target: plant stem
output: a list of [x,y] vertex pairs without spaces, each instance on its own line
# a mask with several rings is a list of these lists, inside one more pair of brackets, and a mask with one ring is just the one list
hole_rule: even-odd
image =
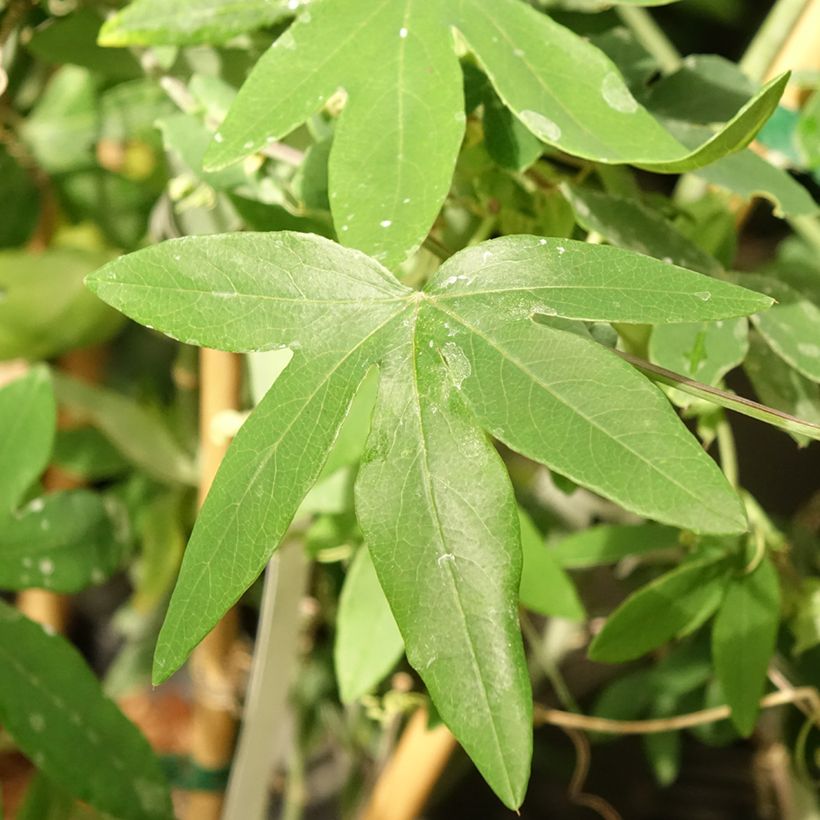
[[636,7],[618,6],[617,12],[621,19],[630,29],[638,41],[657,61],[663,73],[672,73],[680,67],[681,59],[679,52],[667,36],[654,20],[648,11],[642,8]]
[[731,427],[723,412],[716,428],[716,434],[720,458],[721,467],[729,483],[736,488],[739,486],[739,476],[736,445]]
[[[536,704],[535,709],[535,720],[538,725],[552,725],[588,731],[622,735],[643,734],[653,734],[693,727],[728,719],[731,714],[730,706],[724,705],[710,708],[691,713],[664,718],[630,721],[609,719],[583,715],[545,708]],[[807,703],[816,703],[818,696],[817,690],[812,687],[801,687],[786,691],[778,691],[765,696],[760,700],[760,708],[765,709],[788,704]],[[813,718],[816,726],[820,717],[815,714]]]
[[792,433],[803,435],[814,440],[820,440],[820,425],[804,420],[754,401],[693,380],[624,352],[615,352],[651,379],[659,383],[676,388],[688,394],[725,408],[764,422]]
[[519,618],[523,633],[539,665],[552,686],[563,707],[569,711],[580,712],[580,707],[573,697],[555,661],[544,648],[542,636],[535,627],[526,613],[521,610]]
[[301,619],[299,605],[306,590],[309,571],[300,532],[294,531],[269,564],[266,572],[257,638],[255,642],[250,681],[244,707],[242,726],[225,799],[224,820],[260,820],[266,816],[269,793],[269,775],[281,758],[285,737],[287,698],[297,661]]
[[[232,665],[233,651],[238,633],[238,618],[236,610],[232,608],[192,653],[191,668],[194,685],[194,708],[192,722],[191,761],[199,768],[212,771],[222,770],[230,764],[236,732],[234,679]],[[221,436],[214,436],[211,428],[212,420],[225,410],[238,410],[241,378],[241,360],[239,355],[202,348],[200,355],[200,435],[202,468],[199,491],[199,505],[203,504],[229,443]],[[195,791],[190,793],[185,815],[191,820],[220,820],[223,799],[222,792]]]
[[778,0],[750,44],[739,62],[740,69],[753,80],[761,81],[769,74],[771,66],[807,5],[807,0]]

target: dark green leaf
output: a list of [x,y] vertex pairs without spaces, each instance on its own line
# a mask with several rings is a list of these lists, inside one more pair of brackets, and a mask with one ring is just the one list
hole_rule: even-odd
[[754,571],[731,580],[713,625],[712,640],[715,668],[721,688],[732,711],[732,721],[742,736],[749,736],[754,729],[759,709],[758,704],[764,690],[768,665],[774,650],[780,616],[780,594],[777,572],[769,559],[765,556]]

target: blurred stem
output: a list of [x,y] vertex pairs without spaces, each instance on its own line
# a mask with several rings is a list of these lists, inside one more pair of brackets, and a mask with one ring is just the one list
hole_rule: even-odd
[[617,12],[621,19],[630,29],[638,41],[657,61],[663,73],[672,73],[680,67],[681,59],[679,52],[667,36],[654,20],[649,12],[645,9],[637,7],[618,6]]
[[724,412],[721,416],[716,428],[716,435],[722,469],[729,483],[736,489],[739,485],[739,476],[736,444],[732,430]]
[[778,0],[775,4],[739,62],[740,69],[753,80],[762,81],[767,75],[772,64],[793,30],[799,18],[807,5],[807,0]]
[[[559,700],[564,708],[573,712],[581,712],[580,708],[569,689],[561,674],[557,664],[544,647],[544,637],[536,628],[526,613],[521,610],[520,619],[522,630],[537,662],[552,686]],[[545,630],[550,625],[548,620]]]
[[[250,681],[244,707],[242,726],[225,799],[224,820],[260,820],[267,816],[270,774],[281,760],[286,739],[288,696],[299,653],[299,642],[302,620],[299,607],[308,585],[309,567],[303,544],[304,533],[301,529],[293,528],[285,543],[273,557],[266,570],[258,631],[254,647]],[[300,816],[303,801],[297,799],[301,793],[302,766],[301,757],[297,769],[292,758],[287,788],[285,817]],[[295,737],[293,755],[300,756],[301,752]]]
[[281,816],[281,820],[301,820],[304,813],[306,798],[304,759],[297,737],[295,738],[288,762],[289,764],[287,782]]

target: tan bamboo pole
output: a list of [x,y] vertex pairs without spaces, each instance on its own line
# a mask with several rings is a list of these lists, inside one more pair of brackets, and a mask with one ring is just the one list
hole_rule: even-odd
[[[771,79],[787,70],[820,70],[820,0],[811,0],[807,4],[780,50],[766,72],[765,80]],[[807,92],[792,82],[787,87],[781,99],[781,104],[794,109],[799,109]]]
[[[191,761],[197,769],[214,772],[226,769],[231,761],[236,734],[235,686],[231,660],[238,632],[237,610],[230,610],[193,652],[191,662],[194,701],[191,730]],[[214,420],[220,413],[239,410],[241,362],[239,355],[203,348],[200,353],[200,444],[201,476],[199,490],[199,505],[204,502],[229,442],[214,426]],[[185,816],[189,820],[218,820],[221,814],[224,795],[221,791],[190,791]]]
[[[34,588],[21,591],[17,597],[17,607],[22,613],[51,630],[61,633],[66,631],[70,617],[70,596],[45,589]],[[75,378],[91,383],[100,382],[104,365],[104,353],[102,347],[95,346],[72,351],[63,355],[59,360],[60,368]],[[78,478],[52,466],[48,468],[43,478],[43,485],[46,492],[74,489],[84,484]],[[58,429],[70,428],[74,422],[62,412],[58,414]]]
[[456,746],[456,739],[443,724],[428,730],[428,715],[425,708],[416,711],[404,731],[394,753],[382,772],[363,812],[360,820],[415,820],[422,810]]

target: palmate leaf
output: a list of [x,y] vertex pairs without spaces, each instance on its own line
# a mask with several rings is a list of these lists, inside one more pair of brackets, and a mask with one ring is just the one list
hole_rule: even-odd
[[116,260],[87,280],[93,291],[126,314],[187,342],[238,351],[292,347],[293,359],[236,436],[197,521],[157,647],[154,678],[165,679],[260,573],[321,470],[356,391],[373,364],[379,365],[378,399],[356,490],[357,511],[376,571],[404,640],[408,659],[421,674],[442,716],[506,804],[519,805],[528,775],[532,705],[516,613],[522,565],[518,519],[510,482],[483,430],[642,514],[698,531],[737,532],[746,528],[742,506],[716,466],[687,433],[660,392],[622,360],[593,341],[573,319],[654,323],[710,320],[758,311],[770,305],[768,297],[616,248],[526,237],[495,240],[452,257],[421,292],[408,289],[371,258],[310,234],[247,234],[176,239]]
[[452,29],[457,30],[477,57],[502,101],[541,141],[574,155],[608,163],[631,163],[654,171],[674,173],[696,169],[745,146],[774,110],[787,78],[777,78],[741,109],[719,133],[709,135],[694,149],[684,146],[633,98],[616,67],[599,49],[520,0],[337,0],[312,4],[274,44],[253,69],[204,159],[211,169],[222,168],[262,148],[267,141],[283,137],[319,109],[340,86],[349,96],[338,126],[330,160],[330,204],[339,237],[345,244],[364,250],[390,267],[419,245],[435,219],[448,190],[464,130],[462,75],[455,53]]

